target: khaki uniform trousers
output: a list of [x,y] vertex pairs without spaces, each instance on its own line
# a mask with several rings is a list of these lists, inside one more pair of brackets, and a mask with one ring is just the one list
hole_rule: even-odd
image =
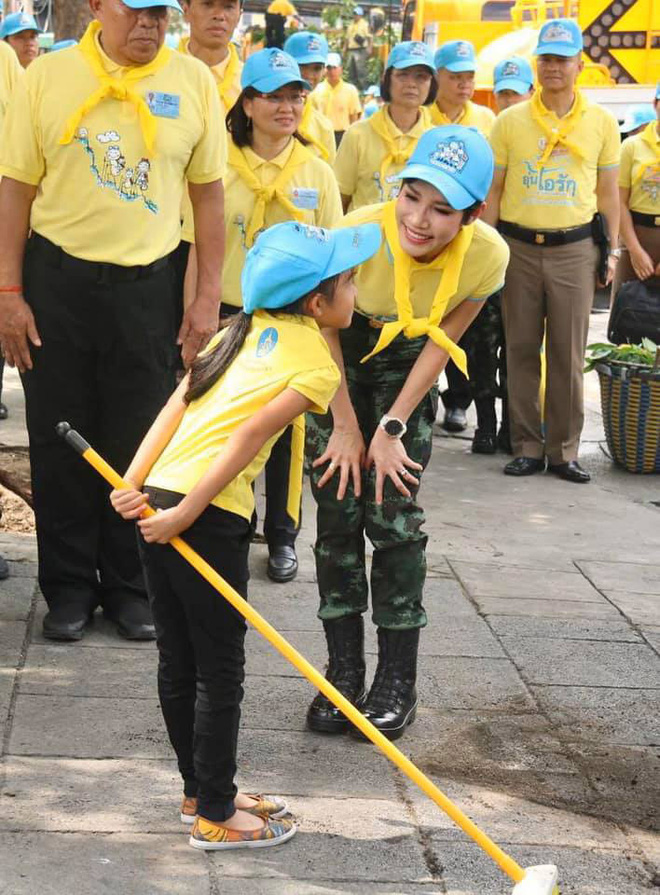
[[[638,239],[640,243],[656,265],[660,262],[660,227],[647,227],[635,223],[634,228]],[[612,297],[614,299],[622,283],[638,279],[631,262],[629,251],[622,245],[622,253],[617,265],[612,286]]]
[[[508,391],[512,446],[515,457],[546,458],[553,465],[576,460],[584,419],[583,396],[583,370],[590,315],[595,291],[598,249],[591,239],[554,247],[535,246],[506,236],[511,252],[502,301],[508,373]],[[545,400],[545,433],[543,429],[539,392],[541,373],[540,351],[543,343],[545,326],[547,372]]]

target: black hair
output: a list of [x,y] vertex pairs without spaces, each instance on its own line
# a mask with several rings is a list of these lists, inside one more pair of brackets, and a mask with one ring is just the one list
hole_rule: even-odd
[[[473,214],[478,211],[482,204],[481,200],[476,200],[473,204],[463,210],[462,225],[466,225]],[[418,182],[421,178],[407,178],[402,181],[402,185]]]
[[[252,121],[248,118],[243,105],[244,99],[253,99],[261,94],[252,87],[246,87],[241,93],[235,103],[226,116],[226,126],[230,134],[235,145],[239,147],[251,146],[251,139]],[[306,146],[309,142],[296,131],[293,135],[300,142]]]
[[[191,365],[189,384],[183,399],[186,405],[202,396],[222,377],[238,355],[250,331],[253,316],[242,310],[232,316],[225,329],[225,334],[211,350],[198,356]],[[333,300],[340,274],[324,280],[307,294],[287,305],[271,312],[276,316],[304,316],[306,300],[319,292],[330,302]]]
[[[380,84],[380,97],[386,102],[391,102],[391,87],[392,67],[385,70],[385,72]],[[438,88],[437,80],[434,72],[429,69],[431,73],[431,81],[428,94],[422,105],[427,106],[432,104],[435,100],[437,96]]]

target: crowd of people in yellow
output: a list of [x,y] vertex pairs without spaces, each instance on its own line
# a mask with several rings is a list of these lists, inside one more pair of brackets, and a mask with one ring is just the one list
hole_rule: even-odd
[[[621,145],[617,120],[578,90],[583,35],[571,19],[550,19],[539,32],[535,75],[528,61],[514,56],[499,63],[493,76],[498,115],[472,101],[477,58],[469,40],[450,40],[433,53],[423,42],[402,41],[389,53],[375,107],[368,116],[323,35],[304,30],[241,61],[231,40],[242,12],[241,0],[181,0],[190,32],[175,51],[165,44],[169,8],[181,9],[175,0],[89,0],[94,19],[79,42],[35,59],[16,35],[39,30],[31,16],[6,17],[0,35],[0,106],[4,120],[0,157],[0,342],[5,361],[19,369],[25,391],[41,588],[48,605],[43,635],[55,641],[79,641],[99,604],[126,639],[158,639],[160,703],[183,781],[182,822],[191,825],[191,846],[212,849],[278,845],[297,831],[281,798],[237,792],[234,782],[244,666],[244,621],[167,544],[179,532],[243,595],[247,594],[249,544],[255,536],[254,480],[265,471],[268,577],[282,584],[295,578],[304,453],[317,509],[316,562],[321,619],[328,644],[328,678],[391,740],[415,721],[418,641],[424,625],[425,517],[417,492],[431,453],[440,374],[447,370],[444,426],[462,430],[468,403],[475,401],[478,421],[472,451],[513,453],[503,472],[513,477],[548,472],[575,484],[590,481],[577,456],[583,422],[582,367],[595,284],[609,284],[619,265],[641,280],[660,273],[660,84],[654,115]],[[131,485],[111,494],[56,435],[58,421],[69,420]],[[307,724],[315,732],[361,736],[321,693],[308,708]],[[370,597],[378,639],[378,666],[372,683],[365,681],[364,620]],[[543,338],[547,364],[544,421],[539,395]],[[348,50],[359,55],[367,39],[356,23]],[[160,512],[141,520],[146,503]],[[367,565],[365,535],[374,549]]]

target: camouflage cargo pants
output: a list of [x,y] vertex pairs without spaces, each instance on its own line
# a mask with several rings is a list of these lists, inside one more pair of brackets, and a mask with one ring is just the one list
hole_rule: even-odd
[[[409,499],[399,493],[388,478],[385,483],[383,504],[375,504],[375,471],[363,472],[361,497],[356,498],[351,484],[342,502],[336,500],[338,474],[321,490],[316,486],[324,468],[311,471],[312,490],[317,504],[317,537],[315,552],[320,601],[319,619],[333,620],[364,612],[368,609],[368,587],[365,557],[365,534],[374,547],[371,571],[372,617],[376,626],[394,629],[409,629],[424,626],[427,622],[422,600],[426,571],[425,550],[428,536],[422,530],[425,520],[423,509],[417,502],[417,489]],[[400,336],[386,349],[362,366],[359,361],[375,346],[380,331],[372,328],[356,315],[353,327],[340,333],[348,387],[367,448],[383,414],[389,411],[425,343],[426,338],[410,340]],[[435,387],[422,401],[408,421],[403,443],[409,456],[426,468],[431,455],[433,424],[437,410],[437,391]],[[333,428],[332,415],[307,414],[307,456],[310,463],[324,452]]]

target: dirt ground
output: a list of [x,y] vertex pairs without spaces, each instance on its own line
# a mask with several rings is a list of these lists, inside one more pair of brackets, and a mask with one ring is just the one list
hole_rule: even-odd
[[0,519],[0,532],[27,533],[33,533],[35,529],[34,524],[34,514],[28,503],[31,498],[30,472],[27,448],[10,448],[0,444],[0,507],[2,511]]

